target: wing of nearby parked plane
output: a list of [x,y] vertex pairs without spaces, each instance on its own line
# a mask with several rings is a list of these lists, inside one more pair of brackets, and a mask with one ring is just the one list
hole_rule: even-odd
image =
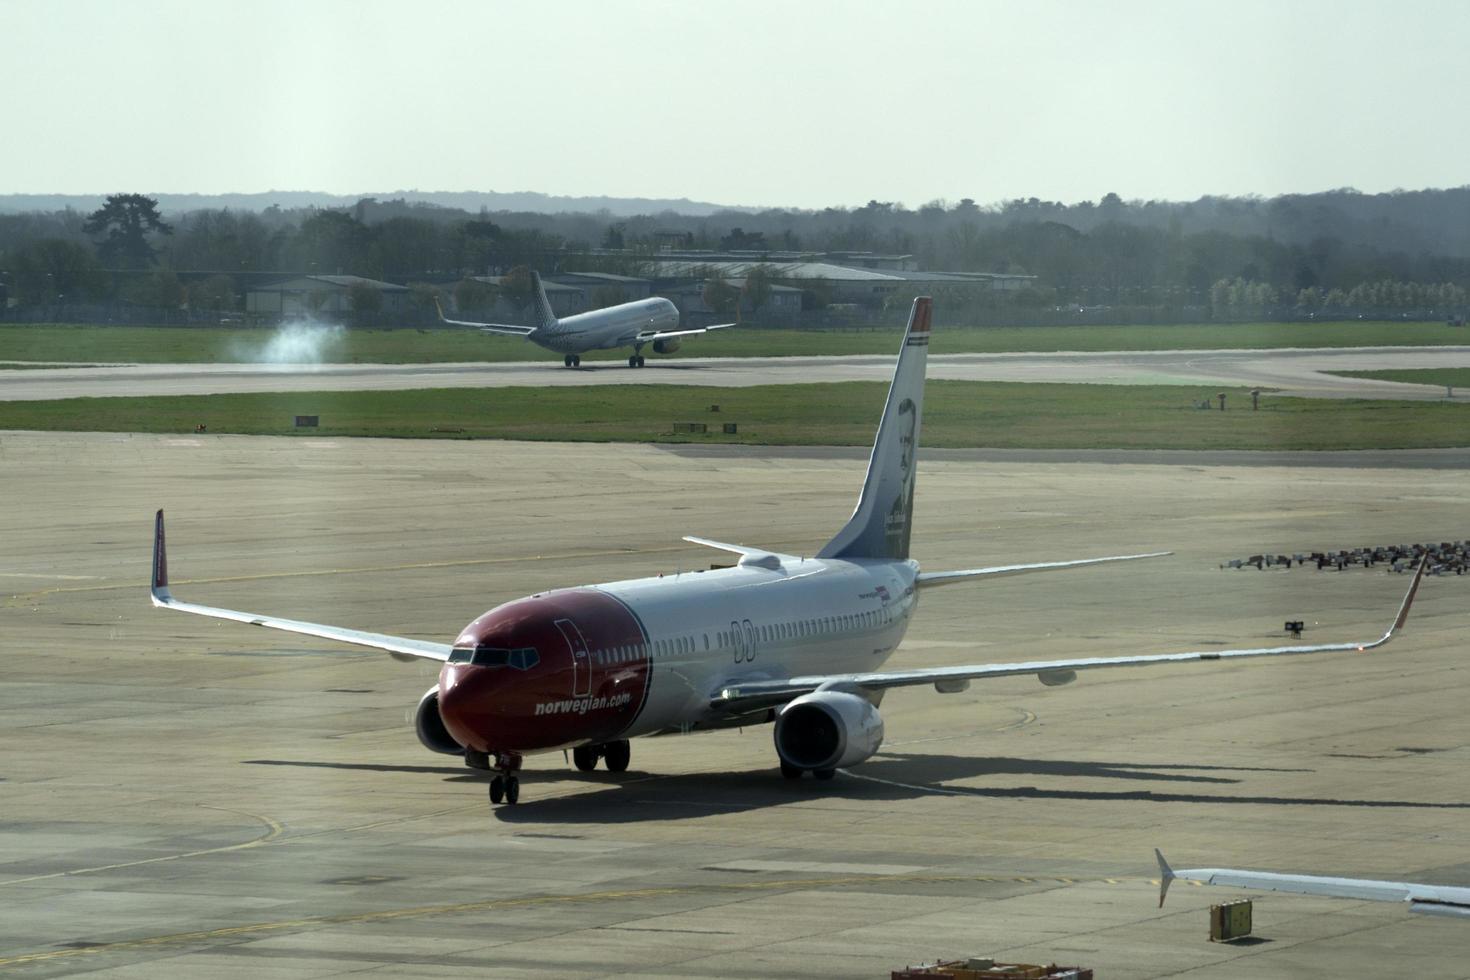
[[278,618],[240,611],[194,604],[174,598],[169,590],[165,541],[164,516],[161,508],[156,514],[151,591],[152,604],[158,607],[343,642],[383,650],[402,660],[417,658],[442,662],[447,660],[452,649],[450,645],[313,623]]
[[1428,563],[1425,559],[1416,572],[1392,624],[1378,640],[1369,641],[1246,649],[1201,651],[1106,658],[1084,658],[1014,663],[990,664],[865,673],[798,676],[782,680],[753,681],[726,686],[713,694],[711,707],[737,711],[784,703],[790,699],[821,689],[880,692],[891,688],[932,684],[944,694],[966,690],[969,681],[1035,673],[1042,683],[1054,687],[1074,681],[1079,670],[1312,654],[1370,650],[1387,644],[1404,624]]
[[1289,874],[1222,868],[1172,870],[1160,850],[1154,849],[1160,872],[1160,889],[1159,906],[1163,906],[1169,885],[1175,878],[1211,885],[1375,901],[1407,902],[1411,913],[1470,918],[1470,888],[1389,881]]

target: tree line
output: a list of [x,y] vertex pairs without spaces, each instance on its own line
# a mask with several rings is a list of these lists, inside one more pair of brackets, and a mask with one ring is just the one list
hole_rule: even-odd
[[[1349,190],[1271,198],[1205,198],[1189,203],[1124,201],[1115,194],[1075,205],[1021,198],[982,208],[972,200],[930,202],[916,209],[874,200],[859,208],[741,211],[689,216],[670,212],[625,218],[598,213],[469,212],[408,201],[366,199],[342,209],[195,210],[166,216],[143,194],[114,195],[91,215],[70,211],[0,215],[0,285],[21,305],[67,300],[226,310],[238,308],[245,285],[273,275],[347,274],[460,292],[471,307],[488,301],[466,277],[530,266],[547,271],[600,271],[646,276],[663,248],[741,252],[778,270],[785,254],[867,252],[909,255],[925,270],[1035,275],[1030,288],[991,295],[958,287],[952,300],[983,320],[1103,307],[1152,320],[1202,311],[1215,318],[1462,312],[1470,284],[1470,187],[1366,196]],[[776,280],[805,289],[811,307],[825,304],[823,283]]]

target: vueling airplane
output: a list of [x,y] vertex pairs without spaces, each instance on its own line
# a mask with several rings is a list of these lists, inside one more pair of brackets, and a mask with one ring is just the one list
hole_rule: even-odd
[[682,338],[736,325],[728,323],[695,328],[679,329],[680,315],[674,304],[666,298],[652,297],[558,319],[553,312],[538,273],[530,271],[533,288],[532,316],[535,323],[529,326],[488,323],[448,319],[439,308],[440,321],[453,325],[477,327],[485,332],[523,337],[542,347],[564,354],[564,365],[569,368],[580,366],[580,354],[588,351],[632,347],[634,352],[628,359],[629,367],[644,367],[643,347],[649,345],[658,354],[671,353],[678,349]]
[[891,687],[930,685],[943,694],[964,691],[972,680],[1033,673],[1046,686],[1070,683],[1078,670],[1359,650],[1381,646],[1401,627],[1423,571],[1422,565],[1392,627],[1374,642],[889,670],[879,669],[898,647],[924,590],[957,582],[1155,557],[1166,552],[924,573],[909,554],[931,302],[926,296],[914,303],[856,509],[846,524],[813,558],[691,537],[685,539],[739,556],[733,567],[549,591],[507,602],[472,620],[450,645],[199,605],[174,598],[168,584],[162,510],[156,516],[152,602],[157,606],[380,649],[402,660],[421,658],[442,662],[439,682],[421,698],[416,711],[417,736],[429,750],[462,756],[468,766],[496,773],[488,786],[492,803],[517,802],[522,759],[533,753],[570,749],[578,769],[626,770],[632,737],[774,723],[774,747],[784,776],[826,778],[877,753],[885,734],[879,704]]

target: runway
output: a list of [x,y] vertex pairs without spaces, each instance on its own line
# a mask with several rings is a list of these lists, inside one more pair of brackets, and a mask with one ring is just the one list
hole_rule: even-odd
[[[862,474],[861,454],[694,453],[641,446],[0,433],[7,505],[0,509],[0,617],[0,974],[113,977],[876,977],[918,960],[973,955],[1090,966],[1108,977],[1464,976],[1470,928],[1387,904],[1256,894],[1255,945],[1208,944],[1206,907],[1239,893],[1177,885],[1159,911],[1152,847],[1180,866],[1214,865],[1470,885],[1469,669],[1463,662],[1468,580],[1427,579],[1404,636],[1380,652],[1273,663],[1102,671],[1060,689],[1010,677],[955,695],[905,689],[883,701],[888,740],[881,755],[826,783],[780,779],[767,728],[637,741],[627,775],[579,774],[556,755],[530,759],[519,807],[490,810],[482,777],[417,745],[407,715],[436,672],[368,652],[150,609],[145,590],[153,509],[168,508],[173,590],[193,600],[441,640],[496,602],[554,586],[700,568],[719,556],[678,540],[685,532],[810,554],[849,514]],[[1173,558],[928,592],[894,667],[1264,644],[1278,640],[1283,619],[1307,619],[1309,640],[1375,637],[1388,624],[1407,580],[1379,571],[1220,571],[1219,561],[1246,553],[1467,536],[1465,469],[1338,467],[1172,465],[921,456],[913,550],[928,570],[1172,548]]]
[[[619,384],[687,384],[726,387],[830,381],[888,381],[892,372],[892,357],[863,355],[826,357],[650,359],[648,367],[635,370],[618,361],[595,361],[569,371],[554,360],[532,362],[395,365],[156,364],[0,370],[0,401],[141,395],[195,395],[243,392],[334,390],[399,390],[423,388]],[[1456,347],[1181,351],[1096,353],[938,354],[929,356],[928,377],[952,380],[1184,385],[1205,387],[1207,397],[1218,387],[1262,387],[1297,396],[1438,400],[1446,397],[1444,387],[1339,377],[1326,372],[1470,366],[1470,346]]]

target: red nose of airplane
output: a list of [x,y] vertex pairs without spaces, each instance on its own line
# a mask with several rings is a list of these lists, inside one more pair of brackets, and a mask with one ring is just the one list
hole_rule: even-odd
[[447,730],[460,743],[481,752],[529,752],[616,738],[626,731],[641,710],[650,680],[646,640],[637,621],[620,601],[598,590],[582,589],[555,592],[518,600],[489,611],[464,629],[440,675],[439,712]]

